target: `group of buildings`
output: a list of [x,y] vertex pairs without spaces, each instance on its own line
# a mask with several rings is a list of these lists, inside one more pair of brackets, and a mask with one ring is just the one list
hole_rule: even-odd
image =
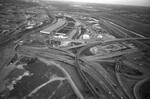
[[42,25],[44,21],[50,20],[49,19],[49,18],[45,12],[41,7],[37,6],[29,7],[30,8],[25,8],[25,7],[21,5],[16,5],[14,4],[10,5],[10,3],[7,7],[7,5],[1,5],[0,17],[1,17],[0,20],[0,35],[6,35],[8,36],[12,34],[15,34],[27,29],[31,29],[38,26]]
[[[79,43],[80,44],[91,42],[91,40],[95,40],[94,41],[98,39],[105,40],[115,39],[115,37],[111,35],[108,34],[110,33],[106,33],[107,31],[102,28],[99,24],[99,20],[95,18],[91,17],[83,16],[79,15],[79,16],[74,14],[70,14],[57,12],[57,13],[54,14],[55,18],[55,22],[48,27],[40,31],[40,32],[42,35],[46,35],[49,39],[50,40],[52,39],[54,43],[53,44],[57,43],[55,42],[60,42],[55,45],[59,46],[58,45],[62,46],[66,46],[70,44],[72,45],[71,42],[78,40],[79,41],[75,43],[75,45]],[[84,23],[89,23],[90,25],[89,27]]]
[[112,43],[101,45],[94,46],[89,49],[92,54],[97,55],[104,55],[117,52],[122,51],[124,51],[130,49],[137,49],[133,44],[126,41],[122,42],[118,42]]

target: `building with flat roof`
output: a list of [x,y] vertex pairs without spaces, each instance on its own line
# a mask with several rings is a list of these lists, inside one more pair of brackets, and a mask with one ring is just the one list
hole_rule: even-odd
[[82,37],[84,39],[90,39],[90,36],[87,34],[83,34]]

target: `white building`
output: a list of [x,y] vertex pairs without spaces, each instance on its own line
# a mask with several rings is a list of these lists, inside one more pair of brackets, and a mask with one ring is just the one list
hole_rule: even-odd
[[60,46],[68,46],[70,42],[71,41],[62,41]]
[[88,21],[86,22],[93,23],[99,23],[96,21]]
[[98,38],[102,38],[104,37],[100,34],[96,37]]
[[103,29],[98,25],[100,24],[94,24],[93,27],[95,29]]
[[40,33],[49,34],[51,33],[47,31],[40,31]]
[[68,38],[68,37],[61,35],[57,35],[59,36],[54,36],[55,38],[59,38],[64,39]]
[[99,49],[97,47],[93,47],[89,49],[91,50],[90,51],[94,54],[98,53]]
[[84,39],[90,39],[90,36],[87,34],[83,34],[82,37]]

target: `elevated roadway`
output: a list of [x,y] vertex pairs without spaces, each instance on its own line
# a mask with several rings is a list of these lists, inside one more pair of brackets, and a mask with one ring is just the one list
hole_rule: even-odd
[[[109,76],[105,70],[100,66],[97,64],[96,66],[96,64],[92,62],[88,62],[88,64],[91,64],[89,65],[91,66],[85,65],[89,67],[87,68],[85,66],[84,70],[85,70],[89,69],[87,70],[91,72],[88,73],[91,74],[96,75],[92,77],[96,77],[95,79],[97,80],[95,81],[102,82],[102,80],[104,85],[105,83],[107,87],[106,90],[108,87],[108,90],[107,90],[109,94],[111,94],[112,97],[114,97],[122,99],[128,99],[128,96],[124,95],[126,94],[121,93],[121,91],[116,87],[117,88],[113,87],[116,86],[113,81]],[[82,72],[83,73],[81,69],[82,68],[79,63],[78,60],[80,59],[80,55],[84,50],[90,46],[92,46],[92,44],[90,45],[85,47],[79,50],[76,57],[76,65],[79,70],[79,72]],[[89,86],[93,88],[92,90],[94,90],[93,92],[96,94],[97,94],[94,89],[93,86]],[[85,63],[88,61],[84,61]],[[85,78],[84,78],[85,80],[87,79]]]

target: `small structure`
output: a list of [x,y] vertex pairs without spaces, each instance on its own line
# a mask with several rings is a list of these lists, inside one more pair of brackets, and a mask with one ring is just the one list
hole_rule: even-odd
[[99,23],[96,21],[88,21],[86,22],[93,23]]
[[102,38],[104,37],[100,34],[96,37],[98,38]]
[[84,39],[90,39],[90,36],[87,34],[83,34],[82,37]]
[[71,41],[62,41],[60,46],[68,46],[70,42]]
[[105,41],[106,40],[112,40],[116,39],[113,35],[107,34],[100,34],[96,37]]
[[93,29],[103,29],[98,25],[100,24],[94,24],[93,27]]
[[87,19],[92,20],[96,22],[98,22],[100,21],[94,18],[90,17]]
[[30,26],[26,27],[26,29],[30,29],[34,27],[33,26]]
[[46,31],[40,31],[40,33],[46,34],[50,34],[50,32]]
[[94,54],[98,53],[99,49],[97,47],[93,47],[89,49],[91,50],[90,51]]
[[64,39],[69,38],[63,35],[57,35],[59,36],[55,35],[54,37],[56,38],[60,38]]

